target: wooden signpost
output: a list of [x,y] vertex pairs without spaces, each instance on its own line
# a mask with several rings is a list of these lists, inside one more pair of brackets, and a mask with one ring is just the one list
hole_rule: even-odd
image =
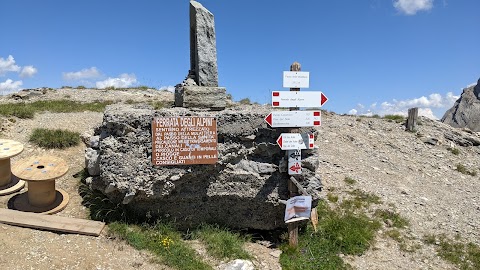
[[153,165],[181,165],[204,164],[214,164],[218,161],[217,140],[217,128],[216,119],[212,117],[185,117],[159,117],[154,119],[152,123],[152,161]]
[[[289,107],[290,111],[281,111],[273,112],[265,117],[265,121],[272,127],[291,127],[287,133],[282,133],[277,140],[277,143],[286,153],[288,161],[288,173],[291,177],[288,181],[289,194],[290,198],[298,196],[298,191],[301,187],[297,178],[302,173],[301,158],[301,149],[310,149],[314,148],[314,138],[313,134],[300,134],[298,127],[312,127],[321,125],[321,111],[299,111],[299,107],[321,107],[329,100],[321,91],[310,91],[300,92],[300,88],[309,88],[309,72],[301,72],[301,67],[298,62],[294,62],[291,66],[289,71],[284,71],[283,82],[283,87],[290,87],[290,91],[272,91],[272,107]],[[290,246],[298,246],[298,223],[293,218],[288,224],[289,242]],[[304,189],[301,189],[303,195],[309,196]],[[316,220],[312,220],[312,224],[316,225]],[[317,210],[316,209],[312,209],[312,213]],[[313,219],[316,215],[312,214]]]

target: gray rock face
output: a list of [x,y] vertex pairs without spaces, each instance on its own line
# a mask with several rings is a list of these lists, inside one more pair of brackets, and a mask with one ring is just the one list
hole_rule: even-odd
[[198,86],[218,86],[218,73],[217,64],[216,41],[214,21],[214,17],[212,13],[205,8],[199,3],[195,1],[190,1],[190,41],[191,73],[195,74],[195,80]]
[[[113,202],[126,204],[127,208],[141,215],[173,219],[180,228],[187,228],[204,223],[216,223],[235,228],[272,229],[285,226],[283,219],[285,206],[278,201],[288,199],[287,174],[279,172],[279,165],[286,155],[275,142],[278,137],[285,129],[270,129],[262,118],[270,112],[263,108],[256,112],[246,110],[236,111],[227,110],[220,112],[196,112],[183,108],[165,109],[155,112],[151,107],[138,105],[129,106],[121,105],[110,105],[105,111],[103,123],[96,131],[96,135],[100,135],[100,177],[92,178],[92,187],[105,193]],[[154,117],[173,116],[187,116],[185,115],[217,117],[217,128],[219,161],[214,165],[160,166],[152,166],[152,147],[151,124]],[[315,174],[319,164],[317,150],[302,151],[302,159],[307,161],[298,182],[312,195],[315,203],[318,199],[321,188],[320,176]],[[305,128],[300,131],[316,133],[316,129]]]
[[98,151],[91,148],[87,148],[85,151],[85,165],[87,169],[89,174],[92,176],[96,176],[100,175],[99,158]]
[[480,131],[480,79],[479,79],[476,86],[472,86],[464,89],[462,94],[460,98],[455,102],[454,106],[445,113],[441,120],[444,123],[448,124],[453,127],[460,128],[466,127],[473,131],[477,132]]
[[214,110],[221,110],[225,109],[226,103],[226,89],[222,87],[210,87],[188,86],[183,86],[183,107],[190,108],[208,108]]

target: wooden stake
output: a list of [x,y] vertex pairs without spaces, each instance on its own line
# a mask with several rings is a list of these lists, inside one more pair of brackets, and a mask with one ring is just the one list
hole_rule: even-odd
[[414,131],[416,127],[417,123],[418,113],[418,108],[410,108],[408,111],[408,116],[406,124],[406,129],[409,131]]
[[[289,245],[292,247],[297,247],[298,245],[298,222],[288,223]],[[298,195],[298,189],[296,183],[298,183],[298,181],[294,182],[291,181],[293,180],[288,180],[288,184],[289,196],[293,197]],[[301,71],[301,67],[300,63],[296,62],[294,62],[290,67],[290,71]],[[288,131],[291,133],[298,133],[301,131],[297,128],[293,128]],[[290,88],[290,91],[300,91],[300,88]],[[290,108],[290,111],[298,110],[300,108]],[[295,181],[297,179],[293,176],[292,175],[290,179],[292,179],[292,177]]]

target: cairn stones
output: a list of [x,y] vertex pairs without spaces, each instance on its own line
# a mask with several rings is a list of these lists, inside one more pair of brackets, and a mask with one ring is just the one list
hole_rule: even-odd
[[190,70],[188,75],[183,82],[175,86],[175,106],[179,107],[194,108],[206,108],[212,110],[223,110],[226,105],[226,89],[222,87],[218,87],[218,75],[216,45],[216,38],[213,14],[198,2],[190,0]]

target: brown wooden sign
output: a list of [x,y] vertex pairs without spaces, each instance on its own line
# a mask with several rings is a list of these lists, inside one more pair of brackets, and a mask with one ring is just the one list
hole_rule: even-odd
[[218,161],[217,140],[217,130],[216,119],[212,117],[162,117],[154,118],[152,125],[152,163],[159,166],[170,165],[214,164]]

